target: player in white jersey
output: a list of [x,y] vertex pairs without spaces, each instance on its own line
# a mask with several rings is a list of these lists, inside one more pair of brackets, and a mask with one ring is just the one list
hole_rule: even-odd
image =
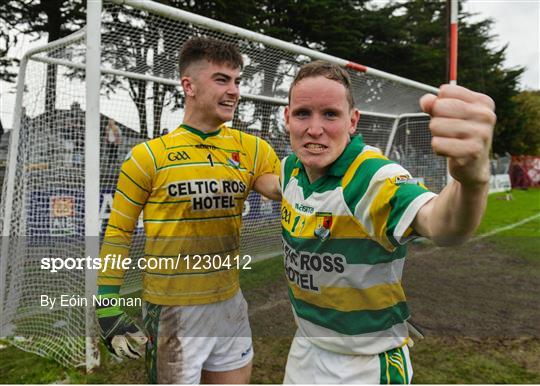
[[282,162],[282,223],[284,243],[284,258],[290,297],[298,328],[287,362],[284,383],[409,383],[413,374],[408,353],[405,322],[409,315],[401,283],[401,273],[405,256],[405,243],[417,235],[428,237],[440,245],[458,244],[471,236],[481,220],[486,205],[489,180],[489,152],[495,120],[494,103],[489,97],[458,86],[443,85],[437,95],[425,95],[420,100],[421,109],[431,116],[430,126],[433,151],[449,158],[449,170],[453,180],[437,195],[430,192],[400,166],[388,160],[374,148],[364,145],[359,137],[351,139],[361,115],[354,105],[348,73],[338,66],[317,60],[302,67],[291,86],[285,120],[294,153]]

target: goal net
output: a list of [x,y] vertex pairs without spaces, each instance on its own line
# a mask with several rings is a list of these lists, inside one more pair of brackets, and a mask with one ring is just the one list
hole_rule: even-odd
[[[189,37],[209,36],[237,44],[245,60],[241,86],[242,98],[230,126],[261,137],[271,144],[280,158],[291,152],[282,117],[289,85],[301,65],[314,59],[327,59],[348,68],[352,79],[356,103],[362,115],[357,129],[367,143],[381,148],[389,157],[398,161],[434,191],[439,191],[446,181],[446,161],[431,152],[428,117],[419,113],[418,98],[425,93],[437,91],[431,87],[358,65],[308,49],[155,3],[125,0],[103,4],[101,21],[101,65],[99,127],[100,146],[91,151],[99,161],[99,174],[85,173],[85,114],[87,109],[85,73],[86,31],[81,31],[28,53],[19,78],[20,99],[8,156],[9,162],[2,193],[1,218],[2,237],[0,308],[0,336],[11,336],[14,344],[23,349],[52,358],[66,366],[85,366],[88,358],[86,330],[88,307],[77,303],[79,297],[84,297],[88,270],[74,268],[56,271],[42,268],[43,258],[56,259],[66,262],[85,256],[85,185],[99,183],[99,226],[102,235],[106,226],[122,160],[134,145],[160,134],[165,129],[173,131],[182,121],[184,100],[179,83],[177,65],[179,48]],[[280,205],[251,192],[244,207],[241,251],[256,260],[281,255]],[[143,257],[144,233],[140,220],[129,252],[133,262]],[[140,289],[142,273],[134,269],[129,271],[121,291],[128,293]],[[70,294],[69,307],[60,306],[60,296]],[[89,25],[92,34],[100,32]],[[57,303],[44,302],[56,297]]]

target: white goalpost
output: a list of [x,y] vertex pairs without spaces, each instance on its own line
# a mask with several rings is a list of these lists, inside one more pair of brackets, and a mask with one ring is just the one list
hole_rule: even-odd
[[[426,92],[437,93],[436,88],[365,66],[151,1],[115,0],[106,2],[88,1],[86,28],[71,35],[27,52],[22,60],[18,81],[16,107],[0,210],[1,247],[0,266],[0,337],[10,337],[15,346],[51,358],[67,366],[93,368],[99,364],[94,311],[90,304],[65,307],[43,302],[45,295],[51,298],[67,294],[75,300],[95,294],[97,271],[89,269],[51,270],[42,268],[43,258],[65,260],[98,255],[100,240],[106,225],[121,163],[132,146],[160,133],[162,129],[174,130],[181,122],[184,102],[179,83],[177,57],[181,45],[192,36],[209,36],[236,44],[244,57],[245,65],[241,87],[242,94],[238,109],[230,126],[262,137],[270,143],[281,158],[291,152],[282,117],[289,85],[301,65],[315,59],[326,60],[347,68],[351,76],[356,103],[361,112],[357,133],[362,134],[366,143],[381,148],[388,157],[399,162],[434,191],[440,191],[446,182],[446,160],[432,153],[427,116],[419,111],[418,98]],[[280,206],[251,192],[244,207],[241,251],[258,260],[281,255]],[[137,226],[130,254],[133,262],[143,257],[144,235],[142,226]],[[130,269],[122,289],[125,294],[141,289],[141,271]],[[122,134],[112,143],[106,129],[113,121]]]

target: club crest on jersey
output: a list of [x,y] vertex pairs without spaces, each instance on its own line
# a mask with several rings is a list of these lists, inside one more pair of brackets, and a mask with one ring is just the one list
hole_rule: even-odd
[[333,221],[332,214],[331,212],[316,212],[315,217],[316,215],[316,226],[314,231],[314,235],[321,239],[323,241],[327,239],[330,235],[330,229],[332,225]]
[[228,160],[228,163],[232,166],[236,168],[239,168],[240,166],[240,153],[238,152],[233,152]]

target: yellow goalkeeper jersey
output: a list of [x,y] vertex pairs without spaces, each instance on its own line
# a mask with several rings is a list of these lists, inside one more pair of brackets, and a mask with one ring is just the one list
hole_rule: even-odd
[[[190,305],[211,303],[224,300],[233,296],[239,288],[238,262],[233,260],[238,256],[243,205],[257,177],[270,173],[279,175],[280,162],[271,146],[262,139],[222,125],[217,132],[204,133],[182,124],[178,129],[167,135],[136,145],[126,158],[122,166],[100,255],[103,264],[107,255],[128,257],[131,240],[139,215],[142,209],[146,239],[143,278],[143,299],[155,304],[170,305]],[[98,286],[118,286],[122,284],[125,270],[110,265],[98,273]],[[198,259],[206,255],[212,257],[209,264]]]

